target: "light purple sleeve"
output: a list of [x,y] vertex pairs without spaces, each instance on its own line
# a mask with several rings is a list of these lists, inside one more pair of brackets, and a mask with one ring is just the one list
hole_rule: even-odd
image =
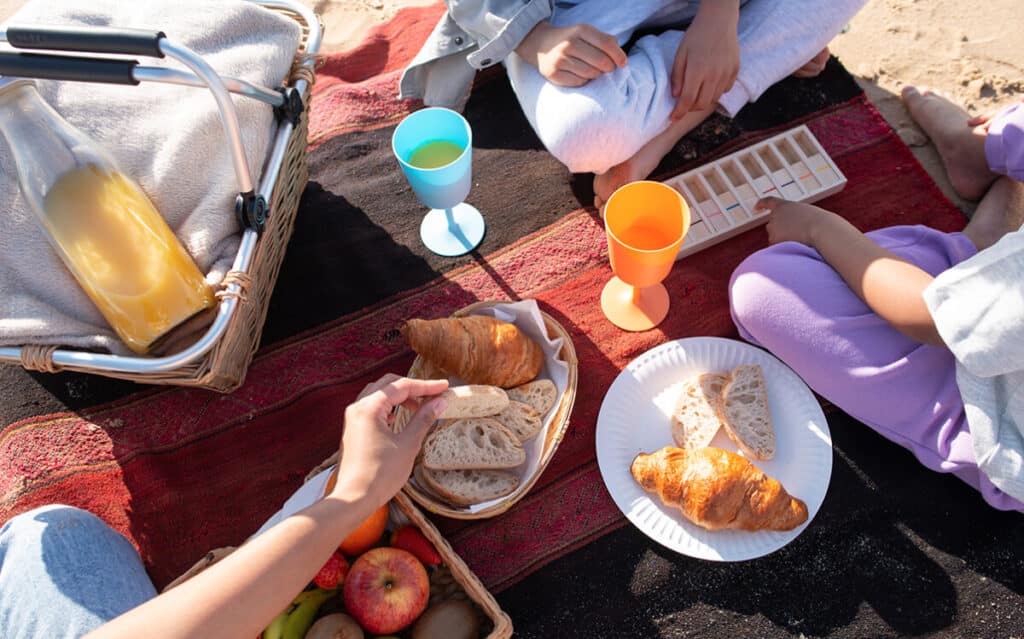
[[990,125],[985,145],[986,154],[990,169],[994,172],[1005,175],[1019,181],[1024,181],[1024,104],[1019,104],[996,117]]

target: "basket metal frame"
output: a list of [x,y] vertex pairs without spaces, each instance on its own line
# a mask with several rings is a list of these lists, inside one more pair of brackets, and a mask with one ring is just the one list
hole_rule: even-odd
[[[240,193],[252,192],[253,188],[237,115],[230,97],[232,93],[261,101],[273,107],[280,107],[286,99],[282,93],[254,85],[239,79],[219,76],[202,57],[189,49],[165,38],[160,40],[160,52],[184,64],[191,72],[161,67],[137,66],[132,73],[137,81],[156,82],[208,88],[213,94],[229,144]],[[195,361],[211,350],[223,336],[238,307],[240,290],[239,284],[230,282],[220,300],[216,317],[205,333],[192,345],[172,355],[152,358],[88,352],[71,349],[56,349],[51,356],[56,367],[72,366],[97,372],[142,374],[172,371]],[[317,14],[296,0],[245,0],[266,8],[287,10],[302,16],[310,30],[304,48],[308,58],[301,63],[312,70],[321,44],[322,34]],[[281,119],[257,193],[270,203],[294,125],[288,119]],[[259,235],[253,228],[243,228],[238,250],[230,270],[247,273],[257,246]],[[0,347],[0,362],[21,363],[22,347]],[[307,79],[299,78],[293,87],[302,96],[308,87]],[[6,29],[0,29],[0,41],[7,42]]]

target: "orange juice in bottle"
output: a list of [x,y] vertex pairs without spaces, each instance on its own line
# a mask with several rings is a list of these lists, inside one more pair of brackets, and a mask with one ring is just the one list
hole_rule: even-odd
[[31,83],[23,81],[5,82],[0,78],[0,130],[15,158],[22,192],[35,211],[61,259],[116,333],[130,349],[142,355],[159,346],[176,328],[214,304],[215,298],[202,273],[140,187],[118,170],[111,158],[86,136],[62,119],[39,95]]

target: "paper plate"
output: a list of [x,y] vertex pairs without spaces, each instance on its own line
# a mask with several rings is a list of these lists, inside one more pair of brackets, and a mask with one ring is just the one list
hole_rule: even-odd
[[[639,356],[622,371],[610,387],[601,406],[596,429],[596,452],[601,475],[617,506],[634,525],[657,542],[677,552],[698,558],[720,561],[737,561],[755,558],[773,552],[796,538],[810,524],[825,498],[832,470],[832,449],[830,433],[823,412],[812,392],[792,370],[763,350],[738,341],[708,337],[682,339],[664,344]],[[772,531],[706,530],[686,520],[678,509],[663,504],[657,494],[645,492],[629,473],[632,461],[639,452],[649,453],[673,444],[670,416],[682,381],[701,372],[725,371],[741,364],[760,364],[764,371],[776,437],[776,457],[770,461],[750,460],[765,473],[779,481],[790,494],[806,502],[809,521],[794,530],[784,532]],[[710,445],[742,454],[721,429]]]

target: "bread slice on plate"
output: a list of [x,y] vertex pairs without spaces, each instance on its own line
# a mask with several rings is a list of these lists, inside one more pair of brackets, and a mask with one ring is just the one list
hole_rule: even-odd
[[728,378],[724,373],[707,373],[687,379],[683,384],[672,418],[672,436],[678,447],[688,450],[700,449],[709,445],[721,426],[720,412],[721,392]]
[[546,379],[538,379],[510,389],[506,391],[510,400],[522,402],[530,406],[543,417],[556,403],[558,396],[557,388],[553,381]]
[[519,486],[520,480],[517,472],[505,470],[464,470],[438,471],[422,468],[417,478],[423,482],[429,490],[454,506],[468,506],[499,498],[511,493]]
[[449,419],[492,416],[498,414],[508,406],[509,400],[508,396],[504,390],[495,386],[479,385],[465,385],[452,387],[443,392],[442,397],[447,403],[445,410],[438,418]]
[[721,416],[723,425],[727,433],[737,446],[747,454],[761,460],[773,459],[776,450],[774,429],[768,400],[766,383],[761,365],[742,365],[733,369],[728,382],[722,392]]
[[517,401],[510,401],[507,407],[500,413],[492,418],[511,430],[520,442],[525,442],[536,436],[543,429],[543,422],[540,413],[527,404]]
[[516,435],[500,423],[490,417],[461,419],[441,424],[427,437],[423,445],[423,464],[426,469],[433,470],[489,469],[501,469],[512,468],[525,462],[525,452]]

